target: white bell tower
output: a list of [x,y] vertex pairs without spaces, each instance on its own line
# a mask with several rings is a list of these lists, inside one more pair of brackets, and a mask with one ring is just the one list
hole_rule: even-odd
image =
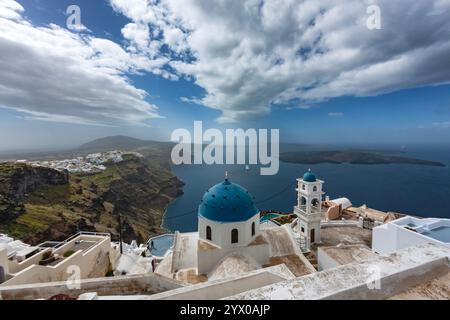
[[296,189],[298,196],[297,206],[294,207],[294,213],[298,216],[297,232],[306,239],[306,249],[310,250],[311,245],[315,243],[320,243],[321,235],[321,225],[320,225],[323,214],[322,207],[322,198],[324,193],[322,189],[324,181],[318,180],[310,169],[304,174],[303,178],[297,178],[298,184],[297,189]]

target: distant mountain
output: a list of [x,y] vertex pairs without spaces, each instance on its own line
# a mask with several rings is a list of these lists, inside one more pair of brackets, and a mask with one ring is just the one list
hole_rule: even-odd
[[90,153],[104,152],[113,150],[130,151],[145,149],[150,150],[167,151],[174,145],[170,142],[164,142],[148,140],[143,140],[127,136],[110,136],[91,141],[73,149],[46,151],[38,151],[20,152],[4,153],[0,154],[0,161],[12,161],[20,159],[35,160],[43,160],[66,159],[78,156],[84,156]]

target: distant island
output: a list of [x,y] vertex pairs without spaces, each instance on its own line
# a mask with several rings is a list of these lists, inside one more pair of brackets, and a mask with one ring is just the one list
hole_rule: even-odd
[[372,164],[409,164],[429,166],[434,166],[445,167],[445,164],[438,162],[405,157],[394,155],[383,154],[378,152],[356,151],[312,151],[304,152],[297,151],[293,152],[280,153],[280,160],[287,163],[308,164],[330,163],[335,164],[349,163],[350,164],[363,164],[367,165]]

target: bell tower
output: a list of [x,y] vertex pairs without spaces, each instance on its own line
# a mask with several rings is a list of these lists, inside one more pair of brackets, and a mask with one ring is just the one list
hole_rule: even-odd
[[298,183],[296,191],[298,196],[297,202],[297,206],[294,207],[294,213],[298,216],[297,232],[306,239],[306,248],[308,251],[313,243],[320,243],[321,229],[320,225],[323,213],[322,208],[322,198],[324,193],[322,189],[324,181],[318,180],[314,174],[313,174],[310,169],[303,176],[303,178],[297,178]]

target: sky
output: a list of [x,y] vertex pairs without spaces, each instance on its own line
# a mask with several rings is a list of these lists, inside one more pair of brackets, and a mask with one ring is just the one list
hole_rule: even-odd
[[[97,138],[113,135],[126,135],[144,139],[169,140],[173,129],[184,128],[192,131],[194,120],[202,120],[205,128],[279,128],[281,142],[347,144],[450,145],[450,0],[347,0],[277,0],[94,0],[0,0],[0,150],[10,150],[70,148]],[[79,20],[72,15],[71,5],[77,5],[80,10]],[[376,18],[380,28],[369,28],[367,22]]]

